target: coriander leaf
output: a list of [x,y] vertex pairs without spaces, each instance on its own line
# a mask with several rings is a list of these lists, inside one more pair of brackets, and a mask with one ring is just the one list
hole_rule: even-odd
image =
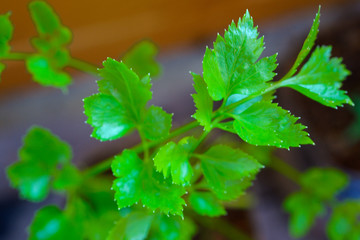
[[49,40],[50,38],[51,43],[57,46],[62,45],[71,41],[71,34],[70,30],[62,25],[59,18],[50,5],[43,1],[34,1],[29,4],[29,8],[31,16],[40,35],[40,38],[45,38]]
[[151,165],[145,165],[136,154],[136,153],[130,150],[124,150],[120,156],[116,157],[112,164],[112,169],[113,173],[117,178],[115,179],[112,187],[115,191],[115,199],[117,202],[119,208],[123,208],[134,204],[141,200],[143,205],[154,211],[158,209],[163,213],[168,214],[174,214],[182,216],[183,206],[186,202],[180,197],[185,194],[185,189],[179,186],[171,184],[171,182],[163,178],[163,175],[153,170]]
[[153,216],[147,214],[143,212],[132,212],[124,218],[121,218],[115,225],[109,233],[107,240],[142,240],[146,238],[148,234],[151,224]]
[[7,168],[7,174],[12,186],[19,189],[21,197],[33,201],[42,201],[47,195],[50,188],[50,181],[53,174],[59,165],[67,164],[72,156],[71,149],[69,145],[61,140],[46,129],[38,127],[32,127],[24,137],[23,144],[19,152],[19,161],[13,164]]
[[10,181],[11,185],[19,190],[20,196],[21,198],[36,202],[44,200],[47,196],[50,190],[50,186],[51,174],[48,169],[43,167],[40,163],[34,162],[24,161],[20,161],[13,164],[7,168],[7,174]]
[[87,123],[94,127],[91,137],[101,140],[111,140],[119,138],[125,135],[131,131],[135,127],[135,123],[127,117],[127,110],[117,101],[115,97],[99,93],[84,99],[84,113],[88,116]]
[[292,76],[296,73],[297,69],[304,60],[308,55],[313,47],[319,30],[320,16],[320,11],[321,7],[319,5],[319,8],[314,20],[312,26],[308,35],[304,42],[304,43],[296,59],[294,64],[289,71],[285,76],[284,79]]
[[112,187],[115,191],[115,199],[117,202],[119,208],[122,208],[130,206],[138,202],[142,195],[141,188],[142,180],[141,175],[143,168],[143,164],[135,152],[128,150],[124,150],[120,156],[116,156],[111,166],[113,174],[118,179],[115,179]]
[[[13,26],[9,18],[10,18],[10,13],[8,13],[0,15],[0,57],[3,56],[4,56],[9,52],[10,48],[9,44],[8,44],[12,37],[13,33]],[[0,72],[1,74],[1,70]]]
[[52,240],[75,239],[80,239],[79,233],[76,228],[76,225],[71,222],[57,206],[49,205],[37,211],[32,223],[29,228],[29,240]]
[[81,182],[81,174],[79,170],[73,165],[69,163],[65,164],[55,177],[53,183],[53,188],[56,190],[61,190],[72,189],[78,186]]
[[143,120],[143,114],[145,110],[146,103],[151,99],[152,94],[148,85],[140,81],[139,77],[123,63],[110,58],[103,62],[104,68],[99,70],[99,74],[103,79],[98,82],[100,93],[84,99],[84,105],[85,113],[88,117],[87,123],[93,126],[94,130],[92,136],[100,140],[113,140],[121,137],[130,132],[134,127],[142,124]]
[[142,41],[135,45],[124,55],[122,59],[124,63],[136,73],[141,78],[149,74],[153,77],[160,75],[161,70],[160,63],[156,62],[155,58],[158,52],[158,50],[154,43],[150,41]]
[[263,38],[258,38],[258,34],[257,27],[253,27],[253,21],[248,11],[247,11],[242,19],[239,19],[237,26],[233,21],[222,38],[219,34],[212,50],[207,47],[204,57],[203,63],[204,79],[207,84],[209,93],[213,100],[217,101],[223,99],[227,100],[230,95],[235,94],[249,95],[256,92],[260,92],[264,90],[268,87],[267,81],[271,80],[275,75],[273,72],[277,66],[276,61],[276,55],[258,60],[263,50]]
[[297,118],[293,116],[285,110],[273,103],[267,102],[257,102],[242,112],[238,115],[232,115],[235,119],[234,124],[234,128],[239,136],[241,138],[248,143],[256,145],[263,145],[274,146],[282,148],[288,148],[291,146],[296,147],[302,144],[313,144],[312,140],[309,138],[307,133],[302,130],[306,127],[300,124],[296,124]]
[[52,86],[56,87],[63,88],[70,84],[71,82],[71,77],[66,73],[53,67],[49,60],[45,57],[40,55],[34,55],[26,59],[26,64],[28,71],[32,74],[35,81],[45,86]]
[[346,95],[346,91],[340,89],[342,82],[350,73],[342,63],[341,65],[341,58],[330,58],[331,52],[331,47],[322,46],[315,49],[310,58],[301,69],[298,74],[291,78],[285,80],[281,82],[281,86],[287,86],[324,105],[335,108],[344,104],[354,105],[350,98]]
[[[233,109],[230,112],[234,114],[239,114],[247,109],[255,103],[258,102],[262,101],[267,102],[271,102],[275,99],[274,92],[275,91],[271,91],[262,95],[257,96],[245,101],[245,100],[247,96],[246,95],[238,94],[234,94],[229,97],[225,105],[225,106],[230,107],[232,103],[238,105]],[[241,104],[240,101],[243,101]]]
[[224,145],[216,145],[209,149],[208,151],[201,155],[197,155],[195,156],[201,159],[201,165],[205,178],[211,189],[219,199],[228,200],[236,198],[244,192],[251,184],[251,180],[263,166],[250,156],[243,152],[237,149],[233,149]]
[[316,217],[323,215],[325,212],[325,207],[321,201],[314,197],[305,193],[300,192],[291,195],[285,200],[284,205],[285,210],[290,213],[290,232],[293,237],[301,237],[305,235],[309,230],[314,223]]
[[346,174],[336,169],[332,169],[330,168],[326,169],[318,168],[313,168],[303,173],[300,180],[302,186],[308,191],[310,191],[317,197],[323,200],[332,200],[339,191],[343,189],[348,183],[348,179]]
[[160,148],[160,149],[154,158],[154,164],[157,170],[163,173],[163,174],[166,179],[169,175],[169,171],[171,173],[172,181],[176,184],[182,185],[186,185],[190,184],[190,181],[193,175],[193,170],[191,165],[189,162],[189,158],[190,158],[189,154],[192,148],[197,142],[194,138],[184,138],[178,145],[173,142],[169,142],[164,146]]
[[211,125],[213,106],[213,101],[210,96],[207,89],[207,85],[206,84],[201,76],[194,73],[191,73],[193,77],[195,91],[197,92],[196,94],[192,94],[196,108],[197,108],[196,113],[191,117],[195,118],[204,128],[206,132],[211,130]]
[[77,194],[68,203],[66,209],[67,216],[73,221],[77,223],[76,226],[79,231],[83,233],[82,239],[95,240],[100,240],[105,239],[109,235],[109,231],[113,228],[114,224],[119,218],[120,215],[114,199],[113,193],[107,186],[111,185],[112,179],[107,176],[99,177],[88,179],[77,190]]
[[151,240],[191,240],[196,231],[196,225],[188,217],[183,220],[179,220],[181,219],[171,216],[167,217],[167,216],[157,214],[154,218],[150,231],[148,239]]
[[185,205],[185,201],[181,198],[186,192],[184,188],[180,186],[172,184],[169,179],[164,179],[163,175],[153,170],[152,175],[148,175],[144,174],[143,179],[143,188],[142,203],[146,206],[153,211],[159,209],[159,211],[165,214],[169,214],[178,215],[183,218],[183,205]]
[[212,217],[220,216],[222,215],[226,215],[226,212],[220,201],[216,198],[216,196],[209,192],[192,192],[190,196],[189,201],[194,211],[200,215],[206,215]]
[[129,116],[136,121],[140,119],[140,113],[150,99],[152,95],[151,91],[147,88],[145,84],[141,82],[138,76],[123,63],[110,58],[107,58],[103,63],[104,68],[99,70],[99,74],[102,78],[102,80],[98,81],[99,88],[99,92],[115,97],[124,108],[129,109]]
[[164,138],[168,135],[172,125],[172,114],[169,114],[164,111],[161,107],[154,106],[150,106],[150,107],[147,111],[146,115],[143,122],[143,130],[146,138],[150,140],[155,140],[159,139]]
[[359,219],[360,215],[360,202],[355,200],[348,200],[337,205],[334,209],[327,226],[327,232],[329,239],[334,240],[354,240],[360,238],[360,223]]

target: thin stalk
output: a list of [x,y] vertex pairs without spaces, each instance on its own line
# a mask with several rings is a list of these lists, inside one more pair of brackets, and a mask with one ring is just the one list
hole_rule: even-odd
[[3,60],[25,60],[31,56],[33,54],[31,53],[14,52],[12,52],[0,58]]
[[90,74],[93,75],[97,76],[98,74],[98,68],[96,66],[81,60],[75,58],[71,58],[68,64],[68,66],[79,70]]
[[295,183],[299,185],[301,185],[300,181],[301,173],[301,172],[296,169],[292,166],[288,164],[279,158],[273,157],[270,162],[269,167],[283,175],[294,182]]
[[[150,149],[166,142],[171,139],[184,133],[200,125],[195,121],[193,121],[180,127],[171,132],[167,137],[159,140],[153,141],[148,143],[148,148]],[[111,166],[111,164],[114,158],[112,157],[107,159],[84,170],[84,176],[85,178],[89,178],[102,173],[108,170]],[[143,144],[139,144],[130,149],[138,154],[144,151]]]
[[149,161],[149,148],[148,143],[143,133],[141,128],[138,128],[138,131],[140,136],[143,152],[144,150],[144,161],[145,163]]
[[[96,75],[97,76],[98,71],[96,66],[81,60],[74,58],[70,58],[70,59],[67,66],[71,67],[92,75]],[[25,60],[35,54],[37,53],[31,53],[15,52],[11,52],[6,55],[1,57],[0,58],[2,60]]]

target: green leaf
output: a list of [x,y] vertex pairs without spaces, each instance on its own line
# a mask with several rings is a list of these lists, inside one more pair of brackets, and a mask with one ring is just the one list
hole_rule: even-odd
[[62,25],[59,18],[52,8],[44,1],[34,1],[29,4],[30,13],[39,34],[41,38],[46,38],[52,42],[55,46],[59,46],[63,44],[71,42],[71,34],[70,30]]
[[308,55],[313,47],[316,39],[317,37],[320,21],[320,12],[321,6],[319,6],[319,8],[314,20],[312,26],[308,35],[304,42],[304,43],[296,59],[294,64],[287,74],[286,74],[284,78],[288,78],[292,76],[296,73],[297,69]]
[[51,7],[44,1],[34,1],[29,4],[29,10],[40,37],[33,38],[31,42],[34,47],[38,50],[38,53],[33,55],[29,58],[26,61],[28,71],[32,74],[35,81],[45,86],[51,86],[60,88],[64,88],[71,83],[71,77],[63,71],[63,68],[68,65],[71,58],[67,46],[71,41],[72,38],[70,30],[62,25],[59,18]]
[[205,178],[213,192],[214,192],[219,199],[228,200],[236,198],[244,192],[251,184],[251,180],[263,166],[250,156],[243,152],[237,149],[233,149],[224,145],[212,146],[208,151],[201,155],[195,155],[201,159],[201,164]]
[[[0,57],[3,56],[4,56],[9,52],[10,48],[9,44],[8,44],[12,37],[13,33],[13,26],[10,20],[10,13],[8,13],[0,15]],[[1,70],[0,68],[0,72],[1,74]]]
[[53,183],[53,188],[56,190],[62,190],[73,189],[77,187],[81,182],[81,174],[80,172],[74,165],[70,164],[65,164],[55,177]]
[[154,106],[150,106],[150,107],[147,111],[143,124],[143,130],[146,138],[150,140],[156,140],[167,137],[168,135],[172,125],[172,114],[169,114],[164,111],[161,107]]
[[26,59],[26,65],[28,70],[32,75],[35,81],[45,86],[52,86],[62,88],[64,88],[71,83],[71,77],[66,73],[53,67],[50,61],[46,57],[39,55],[34,55]]
[[102,240],[106,238],[120,216],[118,209],[114,200],[113,192],[108,187],[112,184],[112,179],[107,176],[97,176],[96,178],[88,179],[77,189],[77,193],[68,203],[66,209],[67,216],[74,222],[76,223],[76,228],[84,235],[78,239],[98,240]]
[[312,140],[308,137],[308,133],[304,132],[305,126],[300,124],[296,124],[297,118],[293,116],[285,110],[273,103],[267,102],[258,102],[242,112],[238,115],[231,115],[235,118],[234,127],[239,137],[250,144],[274,146],[282,148],[297,147],[301,144],[313,144]]
[[164,179],[162,174],[154,172],[151,165],[145,165],[136,154],[136,153],[130,150],[124,150],[120,156],[116,157],[112,164],[112,169],[113,173],[117,178],[115,179],[112,187],[115,191],[115,199],[117,202],[119,208],[123,208],[134,204],[141,200],[144,206],[146,206],[151,210],[155,212],[158,208],[160,212],[167,214],[174,214],[182,216],[183,206],[186,202],[180,197],[185,194],[185,189],[177,185],[171,184],[171,181]]
[[206,84],[201,76],[194,73],[191,73],[193,77],[195,92],[196,90],[197,94],[192,94],[196,108],[197,108],[196,112],[192,117],[194,118],[204,127],[205,131],[210,131],[212,127],[211,125],[213,106],[213,101],[210,96],[207,89],[207,85]]
[[316,217],[323,215],[325,212],[325,207],[321,201],[314,197],[305,193],[300,192],[291,195],[285,200],[284,205],[285,210],[290,213],[290,232],[293,237],[302,237],[308,232],[315,221]]
[[11,185],[19,190],[20,196],[21,198],[36,202],[44,200],[47,196],[50,190],[50,186],[51,174],[48,168],[44,167],[40,163],[33,161],[20,161],[13,164],[7,168],[7,174],[10,181]]
[[164,179],[163,174],[153,171],[151,176],[145,174],[150,170],[146,170],[143,179],[142,199],[142,203],[150,209],[150,210],[155,211],[159,208],[159,211],[165,214],[169,214],[178,215],[183,218],[183,205],[185,205],[185,202],[183,198],[180,197],[186,193],[185,188],[180,186],[172,184],[169,179]]
[[168,217],[163,215],[156,215],[150,230],[149,236],[148,240],[191,240],[196,231],[196,227],[194,223],[188,218],[183,219],[185,220],[180,220],[180,219],[172,216]]
[[115,97],[99,93],[84,99],[84,114],[89,117],[86,122],[95,128],[90,136],[100,140],[113,140],[121,137],[125,135],[133,130],[135,126],[135,122],[128,118],[127,115],[128,111],[117,101]]
[[138,202],[142,196],[141,187],[142,180],[141,175],[143,168],[143,164],[135,152],[128,150],[124,150],[120,156],[116,156],[111,166],[113,174],[118,179],[115,179],[112,187],[115,191],[115,199],[120,209],[126,207],[130,206]]
[[310,191],[317,197],[323,200],[330,200],[334,199],[335,195],[345,188],[349,182],[348,178],[346,174],[336,169],[326,168],[328,169],[317,168],[313,168],[303,173],[300,180],[302,186],[308,191]]
[[141,78],[149,74],[153,77],[160,75],[161,69],[160,65],[155,59],[158,52],[158,49],[153,42],[144,40],[135,45],[124,55],[122,59],[125,64],[130,68]]
[[188,185],[193,175],[193,170],[191,165],[189,162],[189,154],[195,144],[196,146],[197,140],[193,138],[185,138],[180,141],[178,145],[173,142],[168,143],[160,149],[154,158],[154,164],[157,170],[163,173],[164,177],[167,178],[170,172],[173,183],[181,185]]
[[353,105],[353,103],[344,90],[340,90],[342,82],[350,73],[343,64],[341,64],[342,59],[338,58],[330,58],[331,52],[331,47],[322,46],[315,49],[307,63],[302,68],[298,74],[291,78],[287,79],[280,84],[283,86],[287,86],[324,105],[335,108],[344,104],[348,104]]
[[209,192],[192,192],[190,196],[189,201],[194,211],[200,215],[214,217],[224,215],[226,215],[226,212],[220,201],[216,198],[216,196]]
[[19,189],[21,197],[33,201],[40,201],[46,198],[50,188],[50,181],[53,174],[59,165],[67,164],[72,157],[71,148],[67,143],[62,141],[48,130],[40,127],[32,127],[26,135],[23,141],[23,145],[19,152],[19,161],[13,164],[7,168],[7,174],[12,186]]
[[214,51],[207,48],[205,54],[203,62],[204,79],[207,84],[209,93],[213,100],[217,101],[223,99],[227,100],[230,95],[235,94],[248,95],[265,90],[269,86],[266,82],[272,79],[276,75],[273,72],[277,66],[276,61],[276,55],[258,60],[261,54],[264,49],[263,44],[263,38],[258,38],[258,34],[257,27],[253,27],[253,21],[248,11],[247,11],[242,19],[240,19],[237,25],[233,22],[225,33],[223,38],[219,34],[214,45]]
[[151,224],[153,216],[147,214],[143,212],[132,212],[124,218],[121,218],[115,225],[109,233],[107,240],[142,240],[146,238],[148,234]]
[[359,219],[360,215],[360,202],[355,200],[348,200],[337,205],[334,209],[327,226],[327,233],[330,240],[354,240],[360,238],[360,223]]
[[[84,99],[84,103],[85,113],[88,117],[88,123],[94,127],[94,130],[92,136],[100,140],[111,140],[119,138],[130,132],[134,127],[143,123],[143,114],[145,110],[146,103],[150,100],[152,94],[148,85],[140,81],[139,77],[123,63],[110,58],[103,62],[104,68],[99,70],[99,74],[103,79],[98,82],[100,94],[95,95]],[[164,115],[159,120],[165,120],[165,124],[168,120],[168,117]]]
[[69,240],[76,239],[80,239],[79,233],[71,222],[57,206],[50,205],[41,209],[37,212],[29,229],[29,240],[56,240],[71,239]]

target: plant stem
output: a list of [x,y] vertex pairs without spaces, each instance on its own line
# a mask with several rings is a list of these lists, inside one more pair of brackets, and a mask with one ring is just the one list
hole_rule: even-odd
[[149,148],[148,143],[145,137],[141,128],[139,126],[138,131],[140,136],[142,147],[142,148],[144,151],[144,162],[148,162],[149,160]]
[[[70,58],[69,62],[67,66],[71,67],[92,75],[96,75],[97,77],[98,71],[96,66],[81,60],[74,58]],[[0,57],[1,60],[25,60],[35,54],[37,53],[31,53],[15,52],[11,52],[6,55],[2,57]]]
[[[171,132],[167,137],[159,140],[153,141],[148,143],[148,148],[150,149],[159,145],[167,141],[188,131],[200,125],[195,121],[193,121],[180,127]],[[84,170],[83,175],[84,173],[84,178],[89,178],[102,173],[109,169],[114,158],[112,157],[110,158],[105,160],[99,163]],[[134,146],[131,150],[137,153],[140,153],[144,151],[144,147],[143,144],[139,144],[135,146]]]
[[12,52],[2,57],[1,58],[1,59],[6,60],[26,60],[28,58],[33,54],[31,53],[26,53],[16,52]]
[[280,173],[297,184],[300,185],[301,185],[300,181],[301,173],[302,172],[300,172],[292,166],[288,164],[279,158],[273,157],[270,162],[269,167],[276,171]]
[[81,60],[75,58],[71,58],[68,64],[68,66],[79,70],[90,74],[93,75],[97,76],[98,74],[98,68],[96,66]]
[[251,238],[247,235],[232,225],[227,221],[220,218],[214,218],[202,217],[196,214],[187,214],[189,215],[197,222],[204,227],[215,231],[221,234],[227,238],[225,239],[234,240],[251,240]]

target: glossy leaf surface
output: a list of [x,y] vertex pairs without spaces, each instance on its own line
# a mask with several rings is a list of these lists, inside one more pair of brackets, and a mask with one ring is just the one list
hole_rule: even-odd
[[234,128],[239,136],[241,138],[247,142],[255,145],[274,146],[282,148],[297,147],[301,144],[313,144],[312,140],[308,137],[308,133],[304,132],[305,126],[300,124],[296,124],[297,118],[293,116],[285,110],[273,103],[267,102],[257,102],[238,115],[232,115],[235,119],[234,124]]
[[346,95],[346,91],[340,89],[342,85],[342,82],[350,73],[342,63],[340,58],[331,58],[331,47],[322,46],[315,49],[310,58],[305,64],[297,75],[281,83],[282,86],[288,86],[310,98],[326,106],[336,108],[345,104],[354,105],[350,98]]
[[192,94],[192,96],[194,100],[195,105],[197,109],[193,117],[194,118],[203,126],[206,131],[210,131],[212,126],[211,125],[213,106],[213,101],[208,92],[206,83],[205,82],[201,76],[194,73],[192,73],[194,84],[194,88],[196,92],[196,94]]
[[205,178],[213,192],[214,192],[219,199],[228,200],[236,198],[240,195],[251,185],[251,181],[253,177],[263,166],[250,156],[243,152],[237,149],[233,149],[224,145],[215,145],[206,152],[198,157],[201,159],[201,164]]
[[152,166],[145,165],[137,155],[132,150],[124,150],[121,156],[116,157],[112,164],[113,175],[117,177],[114,181],[113,188],[115,191],[115,199],[117,202],[119,208],[122,208],[133,205],[141,200],[144,206],[146,206],[153,211],[158,210],[163,213],[167,214],[182,215],[183,206],[186,202],[180,197],[185,194],[185,189],[179,186],[172,184],[170,180],[164,179],[163,175],[157,172],[153,171]]
[[248,11],[247,11],[243,18],[239,20],[238,24],[232,23],[222,38],[219,34],[212,50],[207,47],[203,62],[204,79],[207,84],[209,93],[213,100],[217,101],[223,99],[227,100],[230,95],[235,94],[249,95],[256,92],[260,92],[264,90],[268,87],[267,81],[271,80],[275,75],[273,72],[277,66],[276,61],[276,55],[258,60],[264,48],[263,43],[263,38],[258,38],[258,34],[257,27],[253,27],[253,21]]
[[220,201],[210,192],[192,192],[190,196],[189,201],[191,205],[195,212],[199,214],[204,216],[204,215],[208,216],[213,217],[224,215],[226,214],[226,212]]
[[175,184],[186,185],[190,183],[191,178],[193,175],[193,170],[189,160],[190,157],[189,154],[192,149],[196,144],[197,140],[193,138],[184,138],[177,144],[173,142],[168,143],[160,149],[154,158],[154,164],[157,170],[163,173],[166,179],[171,173],[171,179]]

